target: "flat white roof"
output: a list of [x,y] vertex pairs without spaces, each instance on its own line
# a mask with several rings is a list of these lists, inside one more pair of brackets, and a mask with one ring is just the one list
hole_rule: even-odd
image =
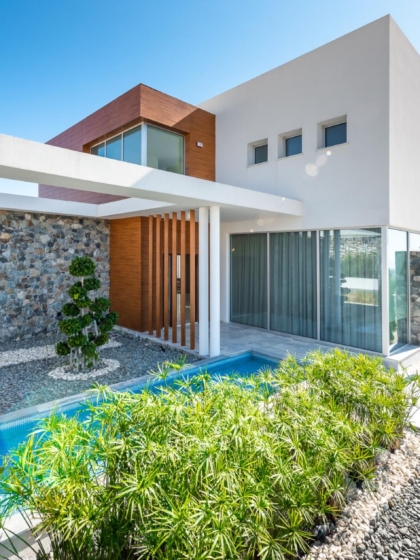
[[77,215],[89,215],[106,218],[190,209],[202,206],[221,206],[223,220],[249,219],[279,214],[301,216],[303,211],[302,202],[279,195],[275,195],[159,170],[104,158],[6,135],[0,134],[0,177],[60,187],[127,197],[132,200],[123,200],[100,205],[95,205],[12,195],[0,195],[0,208]]

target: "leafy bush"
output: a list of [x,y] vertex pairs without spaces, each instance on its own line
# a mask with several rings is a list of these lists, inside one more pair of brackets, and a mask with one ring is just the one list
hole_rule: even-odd
[[374,472],[376,455],[382,446],[395,447],[408,424],[408,410],[418,392],[416,383],[409,384],[402,374],[386,370],[379,359],[352,355],[336,350],[324,355],[313,352],[302,365],[289,357],[274,371],[264,371],[248,378],[231,377],[213,380],[205,373],[171,387],[161,375],[162,391],[146,390],[140,394],[114,393],[105,387],[97,391],[99,405],[86,404],[92,413],[87,420],[54,416],[43,421],[40,428],[19,449],[6,459],[0,480],[3,514],[8,515],[17,508],[39,514],[41,522],[36,531],[46,531],[51,537],[55,559],[126,559],[137,558],[158,560],[193,559],[290,559],[307,548],[316,525],[331,521],[340,513],[349,485],[369,481]]
[[56,351],[59,356],[70,356],[70,365],[78,370],[82,367],[92,367],[99,358],[99,347],[109,341],[109,333],[115,325],[118,319],[118,314],[114,312],[108,312],[111,304],[107,298],[97,297],[93,302],[88,295],[90,291],[99,289],[101,285],[100,280],[92,276],[97,266],[90,257],[74,257],[69,267],[69,271],[72,276],[81,277],[81,280],[77,281],[69,288],[67,292],[72,301],[63,305],[62,312],[66,318],[60,321],[60,330],[69,337],[67,342],[59,342],[56,346]]

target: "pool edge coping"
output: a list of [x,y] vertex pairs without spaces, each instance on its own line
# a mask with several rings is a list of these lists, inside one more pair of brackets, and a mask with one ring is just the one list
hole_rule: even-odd
[[[95,395],[89,395],[90,389],[84,392],[39,404],[19,410],[8,412],[0,416],[0,430],[3,425],[19,421],[32,416],[42,414],[55,408],[69,406],[73,404],[86,402],[95,398]],[[225,360],[234,360],[240,357],[245,357],[250,356],[261,358],[267,357],[278,362],[282,361],[276,356],[250,349],[251,350],[241,351],[233,355],[221,355],[211,358],[204,358],[195,362],[188,364],[180,370],[171,369],[166,378],[175,378],[181,374],[195,368],[200,367],[220,361]],[[143,383],[149,379],[155,379],[151,373],[109,385],[109,388],[115,391],[120,391],[134,386]]]

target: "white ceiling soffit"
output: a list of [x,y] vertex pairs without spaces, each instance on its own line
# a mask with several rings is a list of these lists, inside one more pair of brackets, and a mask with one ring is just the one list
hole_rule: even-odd
[[0,209],[5,210],[40,213],[53,214],[61,214],[71,216],[85,217],[94,218],[98,217],[97,205],[84,203],[51,199],[47,199],[30,196],[0,193]]
[[302,215],[302,202],[288,198],[167,172],[146,167],[108,159],[10,136],[0,134],[0,177],[45,184],[60,187],[149,200],[179,205],[191,208],[215,205],[227,208],[240,208],[277,214]]

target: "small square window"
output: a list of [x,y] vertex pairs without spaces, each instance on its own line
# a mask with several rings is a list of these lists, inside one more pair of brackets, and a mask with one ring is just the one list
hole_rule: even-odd
[[325,147],[330,147],[335,145],[342,144],[347,142],[347,122],[344,122],[330,126],[326,126],[324,130],[325,138]]
[[255,164],[263,163],[268,161],[268,144],[264,144],[266,145],[255,146],[254,151],[254,156],[255,156],[254,160]]
[[287,138],[285,140],[285,153],[286,157],[292,156],[294,155],[301,154],[302,152],[302,135],[298,135],[293,137]]

